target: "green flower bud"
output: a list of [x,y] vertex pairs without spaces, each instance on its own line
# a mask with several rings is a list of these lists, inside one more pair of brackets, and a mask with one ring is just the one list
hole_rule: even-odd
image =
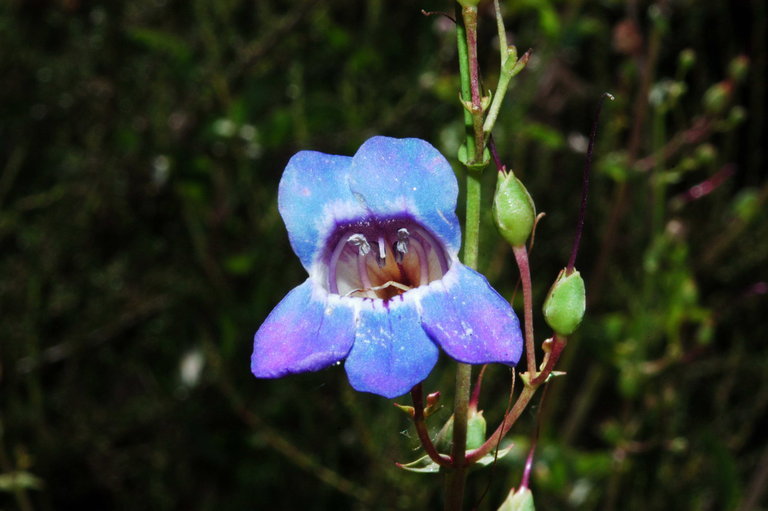
[[464,7],[476,7],[480,2],[480,0],[458,0],[458,3]]
[[569,335],[577,329],[583,319],[586,301],[584,281],[578,271],[574,271],[568,276],[563,269],[550,290],[543,307],[543,311],[547,324],[559,335]]
[[732,60],[729,65],[728,73],[729,77],[737,82],[743,82],[749,72],[749,68],[750,62],[748,57],[744,55],[740,55]]
[[466,449],[469,450],[475,449],[481,446],[486,441],[486,422],[483,416],[483,411],[475,412],[470,411],[467,423]]
[[[486,422],[483,416],[483,412],[470,409],[468,415],[466,441],[466,449],[471,450],[479,447],[486,441]],[[452,446],[454,421],[454,416],[452,415],[438,433],[435,438],[435,444],[437,448],[446,451],[450,450]]]
[[688,47],[679,54],[678,59],[679,65],[683,72],[685,72],[692,68],[696,61],[696,54],[694,50]]
[[514,488],[509,494],[507,498],[498,510],[499,511],[535,511],[535,508],[532,493],[529,488],[525,487],[519,489],[515,492]]
[[729,112],[728,118],[727,120],[731,127],[735,127],[742,123],[746,119],[747,115],[746,109],[738,104],[732,108]]
[[535,217],[535,205],[529,193],[522,183],[513,173],[499,173],[493,204],[493,213],[495,222],[502,236],[513,246],[521,246],[525,244],[533,228]]
[[714,163],[717,156],[717,150],[712,144],[706,143],[697,147],[695,151],[695,156],[699,163],[706,165]]
[[732,85],[727,82],[719,82],[708,88],[704,95],[703,102],[707,113],[714,114],[718,114],[723,113],[730,100],[732,89]]

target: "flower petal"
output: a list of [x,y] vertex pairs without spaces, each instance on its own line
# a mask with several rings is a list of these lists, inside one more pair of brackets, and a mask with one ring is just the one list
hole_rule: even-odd
[[350,170],[349,185],[353,193],[362,200],[373,215],[394,215],[409,213],[438,236],[455,255],[461,243],[460,227],[455,212],[458,188],[455,175],[448,161],[431,145],[425,141],[413,138],[399,139],[377,136],[366,141],[355,154]]
[[284,172],[279,185],[278,202],[279,211],[286,225],[293,250],[299,257],[305,268],[309,270],[314,260],[323,250],[325,238],[334,225],[336,221],[360,217],[366,215],[366,210],[350,191],[348,183],[349,168],[352,162],[352,157],[332,155],[311,151],[301,151],[292,157]]
[[378,394],[388,398],[393,398],[406,393],[415,385],[426,378],[437,361],[438,349],[419,325],[418,314],[414,303],[408,303],[395,298],[386,305],[380,301],[365,300],[360,311],[355,342],[345,364],[350,383],[356,390]]
[[342,298],[329,296],[322,291],[315,289],[310,278],[302,284],[294,289],[276,306],[256,333],[254,339],[254,348],[251,360],[251,370],[256,377],[265,378],[277,378],[287,374],[319,370],[341,360],[346,357],[354,341],[354,309]]
[[484,276],[455,261],[449,272],[439,281],[432,282],[420,297],[422,325],[431,338],[440,345],[449,356],[464,363],[477,364],[496,362],[514,364],[518,362],[522,353],[523,339],[518,319],[509,303],[494,290]]

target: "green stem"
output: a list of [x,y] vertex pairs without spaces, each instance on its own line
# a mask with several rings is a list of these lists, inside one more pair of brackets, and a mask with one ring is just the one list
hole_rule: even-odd
[[[483,158],[484,139],[482,131],[482,109],[479,91],[479,75],[477,57],[477,9],[464,8],[461,16],[457,16],[457,39],[462,100],[466,106],[469,101],[472,107],[470,112],[464,109],[464,119],[467,138],[466,143],[468,164],[475,163]],[[447,472],[445,492],[445,511],[461,511],[463,504],[467,469],[466,454],[466,439],[472,368],[469,364],[458,363],[456,371],[456,385],[454,403],[454,424],[453,428],[452,465]],[[467,168],[466,212],[463,255],[463,263],[473,269],[477,269],[479,245],[481,188],[480,173],[477,169]]]
[[[462,507],[467,465],[465,461],[468,412],[468,405],[470,397],[471,365],[458,363],[456,373],[456,386],[454,404],[454,421],[452,455],[453,465],[447,474],[445,494],[445,511],[460,511]],[[465,241],[463,255],[464,264],[473,269],[477,268],[479,243],[481,186],[479,173],[468,171],[467,176],[466,216],[465,229]]]
[[[458,58],[460,78],[461,98],[462,102],[466,103],[471,101],[471,90],[469,64],[469,58],[467,42],[467,34],[464,22],[463,17],[457,15],[457,38]],[[471,162],[475,160],[474,127],[472,114],[465,108],[463,110],[464,115],[467,155],[467,161]]]
[[463,259],[464,264],[473,269],[477,269],[478,263],[480,219],[481,182],[479,173],[467,170],[467,177],[466,214],[464,238]]
[[496,121],[508,89],[511,79],[521,72],[526,67],[532,51],[528,50],[520,59],[516,59],[516,52],[509,55],[501,68],[499,79],[489,110],[483,125],[483,131],[486,137],[491,133]]
[[445,500],[445,511],[461,511],[464,497],[467,464],[465,459],[468,412],[468,406],[470,395],[471,365],[458,363],[456,373],[456,393],[454,403],[454,413],[453,442],[451,455],[453,464],[446,477]]

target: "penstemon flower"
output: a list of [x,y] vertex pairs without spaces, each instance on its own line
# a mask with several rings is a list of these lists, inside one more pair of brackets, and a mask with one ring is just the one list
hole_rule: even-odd
[[293,373],[319,370],[345,359],[345,368],[352,388],[390,398],[402,395],[427,377],[438,359],[438,346],[456,361],[473,364],[497,362],[516,365],[522,352],[522,338],[517,317],[509,304],[488,283],[482,275],[460,263],[457,256],[462,236],[455,212],[458,186],[451,166],[435,148],[423,140],[374,137],[365,142],[352,158],[307,151],[298,152],[289,162],[279,185],[279,210],[287,228],[292,247],[310,276],[305,282],[292,290],[273,310],[255,334],[251,368],[255,377],[274,378]]

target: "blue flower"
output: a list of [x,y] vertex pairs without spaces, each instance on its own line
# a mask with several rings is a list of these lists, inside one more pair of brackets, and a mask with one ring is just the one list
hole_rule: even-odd
[[255,334],[251,370],[259,378],[275,378],[288,374],[322,369],[346,359],[345,368],[352,388],[390,398],[404,394],[427,377],[438,359],[438,347],[460,362],[475,364],[497,362],[516,365],[522,353],[522,338],[518,319],[509,304],[476,272],[459,263],[457,255],[461,242],[461,231],[455,212],[458,188],[451,166],[436,149],[423,140],[374,137],[365,142],[352,158],[302,150],[291,158],[280,182],[278,204],[293,249],[310,275],[278,304]]

